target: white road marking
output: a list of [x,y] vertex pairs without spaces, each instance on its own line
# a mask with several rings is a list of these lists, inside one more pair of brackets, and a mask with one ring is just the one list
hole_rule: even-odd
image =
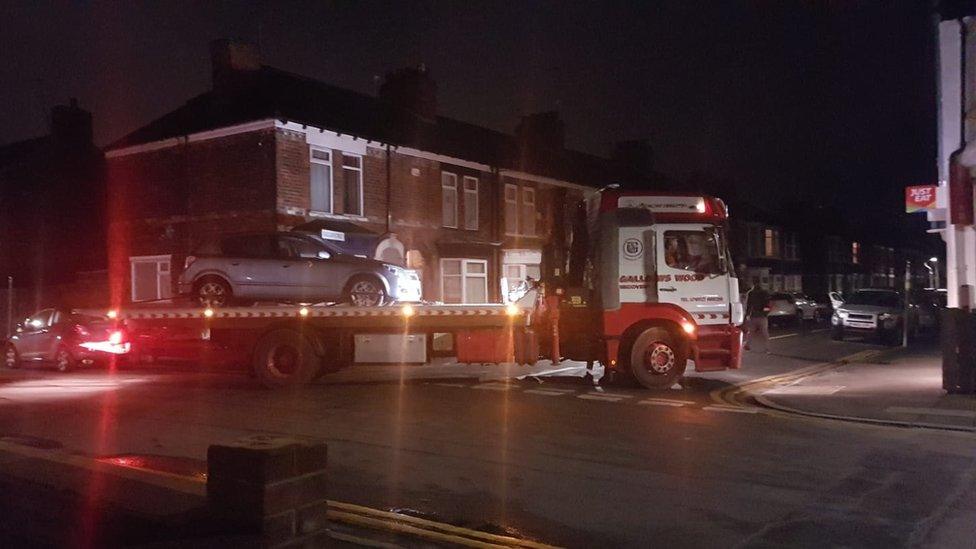
[[763,392],[763,394],[786,395],[831,395],[843,389],[846,386],[814,386],[792,385],[788,386],[777,387]]
[[589,392],[590,395],[608,397],[613,397],[623,399],[632,398],[634,395],[622,394],[607,393],[602,390],[597,391]]
[[560,391],[554,391],[543,389],[528,389],[522,392],[526,393],[549,396],[562,396],[567,393]]
[[648,400],[639,401],[638,404],[644,405],[666,406],[671,407],[681,407],[685,405],[680,402],[673,402],[661,400],[648,399]]
[[733,406],[712,405],[704,407],[703,410],[710,411],[725,412],[754,414],[758,413],[758,409],[754,408],[737,407]]
[[955,417],[976,418],[976,411],[944,409],[928,408],[898,407],[890,407],[885,410],[890,413],[902,414],[937,415]]
[[779,339],[796,336],[800,334],[797,333],[788,333],[790,334],[785,334],[774,336],[769,337],[770,340],[774,340]]
[[511,387],[507,384],[497,383],[486,383],[473,386],[472,388],[477,389],[498,390],[502,391],[507,390]]
[[680,404],[695,404],[695,401],[690,400],[674,399],[654,397],[651,397],[644,400],[650,401],[665,402]]
[[591,400],[603,401],[612,402],[618,402],[623,399],[621,397],[604,395],[596,394],[581,394],[576,397],[580,399]]

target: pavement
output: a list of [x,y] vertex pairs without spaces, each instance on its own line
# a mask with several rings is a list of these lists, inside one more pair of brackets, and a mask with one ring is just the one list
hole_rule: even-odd
[[[285,391],[263,390],[245,376],[158,369],[59,373],[41,370],[0,371],[0,503],[20,510],[0,523],[0,546],[55,545],[87,538],[56,535],[81,529],[92,516],[53,497],[56,490],[21,499],[19,490],[38,484],[88,495],[88,501],[132,501],[158,525],[191,520],[197,500],[183,492],[159,494],[160,482],[199,483],[209,445],[260,433],[317,438],[329,443],[330,500],[336,504],[422,519],[456,528],[569,547],[974,547],[976,506],[976,437],[969,432],[868,424],[787,413],[758,404],[754,393],[784,400],[803,395],[807,404],[853,411],[857,401],[883,402],[859,396],[858,374],[887,367],[911,379],[912,360],[922,370],[926,350],[888,357],[881,346],[859,341],[832,342],[820,328],[775,331],[770,354],[749,352],[742,370],[690,375],[682,385],[660,393],[627,386],[599,386],[581,382],[580,365],[546,365],[535,370],[512,366],[466,368],[446,362],[429,366],[355,367],[312,386]],[[97,480],[71,480],[62,468],[89,470],[92,463],[104,468]],[[142,462],[138,479],[118,475],[118,456]],[[179,545],[208,538],[176,527],[167,542]],[[375,534],[384,546],[425,546],[388,532]],[[806,385],[844,388],[790,396]],[[945,406],[922,398],[904,406]],[[863,408],[880,411],[899,405],[894,401]],[[64,510],[55,521],[47,509]]]

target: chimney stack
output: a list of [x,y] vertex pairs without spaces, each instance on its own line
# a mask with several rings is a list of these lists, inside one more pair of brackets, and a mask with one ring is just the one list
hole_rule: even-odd
[[78,107],[77,98],[71,98],[68,105],[56,105],[51,109],[50,132],[55,141],[60,145],[77,146],[91,146],[93,141],[92,126],[92,113]]
[[210,42],[210,48],[212,67],[212,87],[215,91],[230,90],[246,85],[261,68],[261,60],[259,51],[256,45],[244,42],[225,39],[220,39]]
[[547,111],[523,116],[515,131],[517,139],[521,148],[560,150],[564,149],[565,127],[557,111]]
[[413,67],[403,68],[387,74],[384,81],[379,90],[379,97],[391,107],[397,115],[408,113],[428,122],[436,122],[437,110],[437,85],[429,75],[427,68],[423,63]]

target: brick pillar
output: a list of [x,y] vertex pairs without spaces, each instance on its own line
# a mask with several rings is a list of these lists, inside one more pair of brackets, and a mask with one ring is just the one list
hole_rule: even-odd
[[320,441],[271,436],[254,436],[226,445],[213,445],[208,448],[207,498],[213,514],[237,531],[258,536],[264,546],[274,547],[325,535],[327,520],[326,481],[327,445]]

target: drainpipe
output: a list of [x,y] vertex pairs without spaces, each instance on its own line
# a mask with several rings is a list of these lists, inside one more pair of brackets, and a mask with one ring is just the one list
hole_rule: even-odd
[[390,234],[392,225],[392,191],[391,168],[391,146],[387,142],[386,147],[386,203],[387,207],[386,224],[386,232]]

